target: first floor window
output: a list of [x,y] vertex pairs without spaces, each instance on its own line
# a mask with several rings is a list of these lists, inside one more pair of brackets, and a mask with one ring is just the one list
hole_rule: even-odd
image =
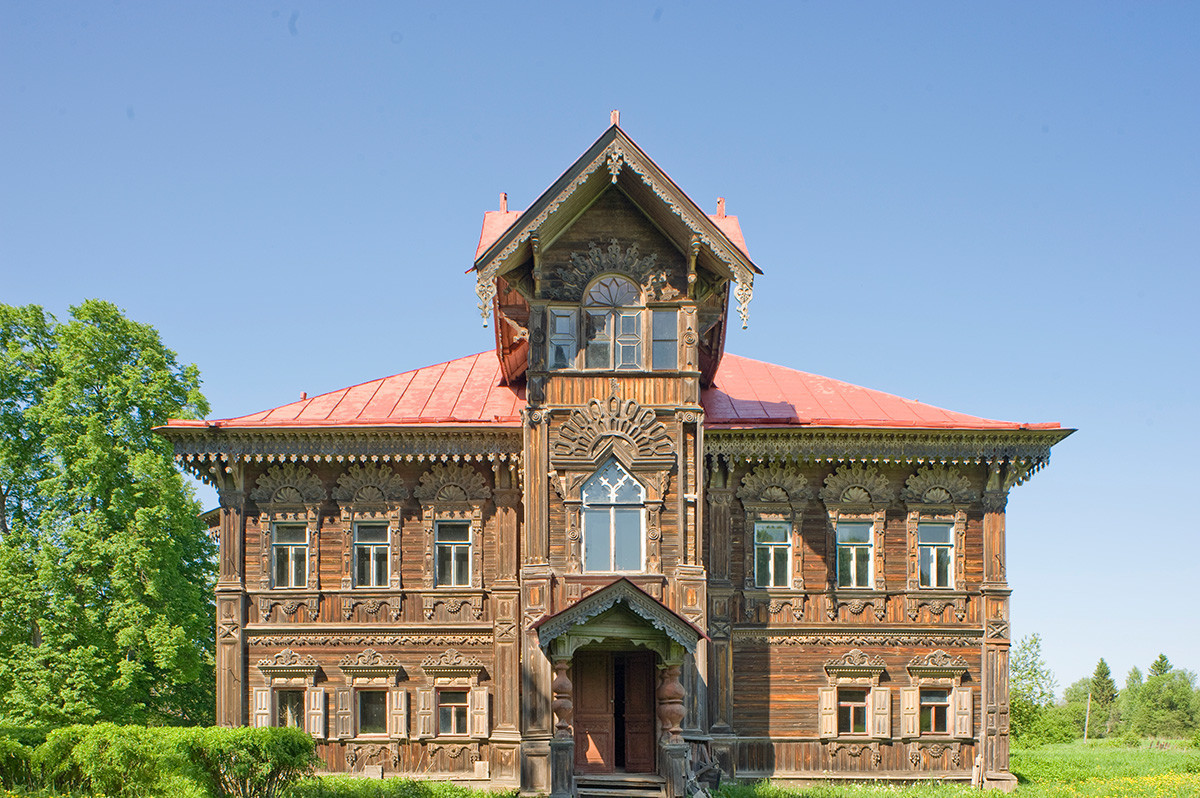
[[469,522],[438,522],[436,528],[435,554],[436,564],[436,585],[441,586],[453,586],[460,587],[469,586],[471,582],[471,535]]
[[840,587],[863,588],[871,588],[872,554],[873,547],[872,542],[873,524],[869,522],[838,522],[836,530],[837,566],[837,583]]
[[953,588],[954,523],[919,523],[918,528],[918,552],[919,586],[927,588]]
[[643,504],[644,494],[642,487],[619,463],[611,459],[585,482],[582,490],[583,508],[584,570],[590,572],[637,572],[643,570],[644,556]]
[[387,526],[378,524],[360,524],[355,527],[355,587],[388,587],[388,557],[389,551]]
[[948,721],[950,708],[950,691],[946,689],[920,689],[920,733],[948,734],[949,725]]
[[440,690],[438,694],[438,735],[467,735],[467,724],[468,694],[466,690]]
[[305,693],[301,690],[277,690],[276,695],[276,725],[282,727],[303,728],[304,697]]
[[755,522],[755,583],[757,587],[787,587],[789,582],[791,559],[791,525],[783,522],[760,522]]
[[273,527],[272,549],[274,584],[274,588],[302,588],[307,586],[307,561],[308,550],[306,525],[278,524]]
[[867,730],[867,689],[840,688],[837,693],[838,703],[838,734],[865,734]]
[[387,693],[381,690],[359,690],[357,694],[358,734],[363,735],[380,735],[386,733],[387,703]]

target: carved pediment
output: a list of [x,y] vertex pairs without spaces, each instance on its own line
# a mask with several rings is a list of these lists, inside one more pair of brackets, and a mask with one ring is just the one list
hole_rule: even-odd
[[837,678],[854,678],[863,677],[878,678],[886,668],[884,660],[877,656],[871,656],[859,649],[853,649],[840,657],[827,661],[824,665],[824,669],[829,676]]
[[595,463],[613,447],[613,453],[617,453],[618,446],[631,464],[663,465],[674,462],[673,444],[667,429],[658,419],[654,411],[643,407],[633,400],[624,400],[612,395],[606,400],[591,399],[585,408],[573,411],[569,419],[560,430],[552,450],[552,457],[557,460]]
[[454,649],[449,649],[440,655],[431,655],[422,662],[421,668],[428,675],[435,678],[442,677],[456,678],[461,677],[476,677],[485,669],[478,659],[468,658]]
[[373,463],[362,466],[358,465],[351,466],[346,473],[339,477],[334,496],[338,502],[370,505],[403,502],[408,496],[408,491],[401,477],[388,467]]
[[812,492],[807,486],[807,479],[793,466],[775,465],[761,466],[745,476],[737,493],[738,498],[745,502],[768,503],[798,502],[812,498]]
[[625,249],[614,237],[606,248],[589,241],[587,253],[570,252],[570,263],[555,270],[552,275],[560,284],[548,287],[545,292],[547,298],[578,301],[593,278],[606,273],[617,273],[627,275],[640,284],[649,285],[656,273],[660,271],[657,261],[657,254],[640,255],[637,244],[633,243]]
[[414,497],[423,502],[457,502],[484,501],[490,498],[491,492],[486,480],[480,472],[468,465],[455,463],[440,465],[436,465],[420,477],[420,485],[413,491]]
[[874,466],[866,466],[855,464],[840,467],[825,479],[825,486],[820,492],[820,498],[827,503],[861,505],[872,505],[887,504],[891,498],[889,482]]
[[924,467],[906,481],[906,486],[902,493],[902,497],[906,502],[942,505],[967,503],[973,501],[977,495],[969,479],[954,468],[941,465]]
[[284,649],[271,657],[259,660],[257,666],[261,673],[269,679],[302,677],[313,678],[320,665],[312,655],[301,655],[290,649]]
[[250,494],[252,500],[259,504],[297,505],[322,502],[326,499],[327,493],[321,480],[307,467],[293,463],[286,463],[269,469],[257,479],[257,487]]
[[938,649],[925,655],[916,657],[908,664],[907,669],[912,676],[928,677],[958,678],[968,670],[968,663],[962,657],[950,655],[942,649]]
[[394,657],[384,657],[373,649],[366,649],[358,655],[346,655],[339,663],[338,667],[346,674],[352,677],[366,678],[385,677],[396,677],[402,670],[402,664]]

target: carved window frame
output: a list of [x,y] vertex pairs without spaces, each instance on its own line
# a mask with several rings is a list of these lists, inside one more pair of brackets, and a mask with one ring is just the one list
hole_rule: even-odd
[[[886,593],[885,542],[887,507],[894,498],[887,479],[875,466],[843,465],[825,479],[825,487],[819,492],[828,516],[826,539],[827,590],[836,594],[882,595]],[[838,584],[837,549],[837,527],[840,522],[863,522],[872,524],[871,585],[867,587],[843,587]],[[876,617],[882,621],[884,607],[875,606]],[[836,606],[832,610],[836,616]]]
[[[928,607],[933,616],[940,619],[948,607],[953,607],[955,620],[965,621],[967,607],[966,548],[968,509],[978,496],[969,478],[953,466],[932,465],[923,467],[907,479],[902,495],[906,509],[907,556],[906,609],[909,619],[914,621],[920,616],[920,607]],[[953,525],[953,559],[954,579],[951,588],[925,587],[920,586],[918,533],[921,523],[948,523]]]
[[[856,741],[883,740],[891,738],[891,689],[880,685],[886,671],[886,664],[881,657],[868,655],[859,649],[855,649],[824,663],[827,685],[818,688],[818,736],[826,741]],[[866,732],[848,733],[840,730],[839,716],[840,692],[849,689],[866,690]]]
[[[585,471],[570,470],[563,473],[551,473],[552,485],[562,500],[566,522],[567,573],[573,575],[662,574],[661,517],[670,476],[670,470],[638,468],[615,451],[600,458],[596,466]],[[641,514],[642,530],[641,537],[643,549],[641,571],[585,571],[583,557],[584,540],[583,485],[610,461],[615,461],[640,487],[642,494]]]
[[271,656],[258,661],[257,668],[265,679],[265,686],[251,688],[251,723],[255,726],[278,726],[279,699],[278,694],[283,691],[304,693],[301,728],[317,739],[326,739],[326,689],[316,686],[321,666],[311,654],[301,655],[289,649],[284,649]]
[[[249,495],[259,509],[257,521],[260,540],[260,589],[274,593],[290,594],[320,590],[319,558],[320,550],[321,506],[329,496],[320,479],[308,467],[290,463],[270,467],[258,477],[256,489]],[[308,544],[308,562],[306,583],[303,587],[273,588],[273,547],[275,526],[287,524],[305,525]]]
[[[479,684],[485,668],[478,659],[466,657],[452,648],[439,655],[431,655],[420,665],[428,680],[427,686],[417,689],[417,739],[438,738],[460,740],[472,739],[485,740],[490,737],[490,692],[488,688]],[[449,735],[440,732],[440,693],[446,690],[467,692],[467,728],[465,733]]]
[[[609,457],[581,482],[579,488],[579,527],[580,572],[591,575],[622,574],[635,574],[646,573],[649,545],[646,503],[647,487],[631,470],[627,468],[615,457]],[[616,534],[616,519],[615,512],[618,508],[637,509],[639,522],[638,536],[639,554],[639,568],[632,570],[608,569],[588,570],[585,555],[588,534],[586,510],[590,507],[602,507],[609,510],[609,520],[606,526],[608,541],[607,550],[611,564],[616,558],[617,545]],[[605,469],[609,467],[610,463],[622,472],[637,488],[640,494],[639,501],[627,503],[599,502],[589,505],[583,495],[587,485]],[[600,536],[601,530],[593,530],[592,534]]]
[[[963,683],[969,671],[969,665],[962,657],[952,656],[940,648],[924,655],[915,656],[906,667],[909,678],[909,684],[900,688],[900,738],[907,740],[957,740],[974,739],[973,717],[974,690]],[[924,689],[946,689],[949,695],[948,727],[946,732],[921,732],[920,727],[920,692]]]
[[[967,519],[966,508],[937,507],[919,508],[910,507],[907,513],[907,529],[908,575],[907,590],[925,593],[942,593],[961,592],[965,590],[965,547]],[[953,529],[953,540],[952,578],[950,587],[923,586],[920,583],[920,555],[919,529],[922,524],[950,524]]]
[[[364,593],[375,591],[398,590],[402,588],[402,533],[404,506],[409,493],[401,477],[388,466],[373,463],[364,465],[353,465],[339,477],[334,496],[338,503],[343,537],[341,589]],[[388,531],[389,559],[388,586],[356,586],[355,581],[355,549],[356,529],[360,525],[386,525]]]

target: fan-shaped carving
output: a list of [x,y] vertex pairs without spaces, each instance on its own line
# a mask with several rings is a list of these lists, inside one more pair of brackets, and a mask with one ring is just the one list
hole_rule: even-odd
[[270,679],[279,678],[312,677],[320,666],[311,654],[301,655],[290,649],[284,649],[271,657],[259,660],[257,666],[262,673]]
[[647,283],[657,267],[657,254],[640,256],[636,242],[624,250],[616,239],[612,239],[606,248],[589,241],[587,254],[575,252],[570,254],[570,265],[555,270],[554,275],[562,285],[548,287],[545,292],[549,298],[579,300],[584,290],[595,276],[609,272],[621,273],[632,277],[636,283]]
[[745,476],[737,493],[738,498],[744,501],[765,502],[793,502],[811,498],[812,492],[807,486],[807,479],[794,467],[775,464],[761,466]]
[[880,504],[889,502],[890,493],[888,480],[874,466],[866,467],[860,464],[850,466],[843,466],[825,479],[825,486],[820,492],[820,498],[827,502],[854,504]]
[[977,494],[971,485],[971,480],[954,468],[941,465],[936,465],[923,468],[907,480],[903,495],[904,501],[937,504],[964,503],[974,500]]
[[940,648],[926,655],[915,657],[907,666],[908,671],[915,676],[935,677],[937,676],[950,677],[960,675],[968,670],[968,663],[962,657],[950,655]]
[[398,674],[402,669],[401,663],[394,657],[384,657],[375,650],[369,648],[356,655],[348,654],[339,662],[339,667],[344,673],[353,677],[365,678],[388,677]]
[[413,492],[417,499],[425,502],[440,501],[448,502],[481,501],[490,498],[491,492],[486,480],[478,471],[467,465],[453,463],[444,465],[436,465],[420,477],[420,484]]
[[477,676],[483,669],[482,663],[477,659],[469,659],[454,649],[450,649],[439,655],[431,655],[422,662],[422,670],[428,675],[434,677],[452,677]]
[[291,504],[300,504],[324,501],[327,494],[321,480],[307,467],[291,463],[271,467],[257,479],[257,487],[251,493],[251,499],[258,503]]
[[829,675],[834,676],[852,677],[859,676],[879,676],[886,668],[885,662],[881,657],[869,655],[859,649],[854,649],[839,657],[828,661],[824,664],[824,668]]
[[666,427],[658,421],[654,411],[641,407],[635,400],[623,400],[614,396],[604,401],[592,399],[585,408],[574,411],[559,432],[553,451],[554,457],[596,460],[610,438],[624,439],[633,447],[632,456],[637,459],[673,458],[672,442]]
[[339,477],[335,497],[339,502],[373,504],[402,501],[409,495],[402,478],[390,468],[373,463],[363,466],[355,465],[350,467],[346,473]]

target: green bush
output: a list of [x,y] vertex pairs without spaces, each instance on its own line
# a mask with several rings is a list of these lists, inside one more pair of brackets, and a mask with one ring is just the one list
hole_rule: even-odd
[[3,787],[11,789],[18,786],[33,786],[31,761],[32,755],[32,750],[14,739],[7,737],[0,737],[0,783]]
[[1131,748],[1136,748],[1141,746],[1142,740],[1140,736],[1135,732],[1131,730],[1127,730],[1118,737],[1121,745]]
[[1188,741],[1188,747],[1195,749],[1200,749],[1200,729],[1197,729]]
[[168,728],[152,728],[101,723],[93,726],[72,726],[53,731],[35,753],[35,762],[46,786],[65,791],[78,791],[122,798],[146,798],[178,794],[179,786],[171,777],[180,772],[182,763],[177,750],[177,741],[182,731]]
[[516,791],[500,792],[491,792],[474,789],[443,780],[420,780],[404,778],[368,779],[350,776],[322,776],[302,780],[292,792],[293,798],[516,798]]
[[180,736],[179,748],[194,779],[206,787],[213,798],[277,798],[291,789],[304,776],[311,774],[318,762],[313,739],[300,730],[292,728],[228,728],[212,727],[190,729]]
[[0,724],[0,737],[11,739],[25,746],[31,750],[44,743],[49,732],[50,727],[32,726],[17,726]]

